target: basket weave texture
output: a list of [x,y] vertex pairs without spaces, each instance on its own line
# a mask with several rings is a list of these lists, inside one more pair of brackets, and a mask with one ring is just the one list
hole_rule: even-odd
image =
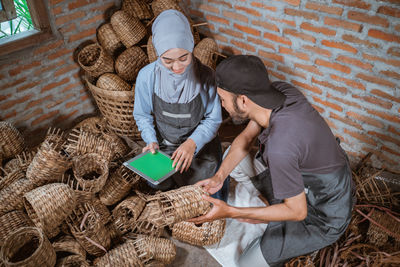
[[19,169],[14,169],[14,170],[10,172],[5,174],[5,176],[0,179],[0,190],[1,190],[8,186],[12,183],[20,179],[25,178],[25,174],[23,170]]
[[23,195],[28,192],[35,188],[36,186],[30,179],[22,178],[12,183],[0,191],[0,216],[1,216],[10,211],[23,209],[24,206],[23,201]]
[[56,253],[57,252],[66,252],[83,257],[85,260],[86,256],[86,252],[84,248],[71,236],[69,235],[65,235],[53,242],[52,245]]
[[111,24],[116,34],[124,45],[128,48],[138,43],[142,39],[144,38],[147,32],[146,29],[139,19],[132,16],[126,12],[121,10],[115,12],[111,17]]
[[217,56],[214,52],[218,52],[218,47],[216,42],[211,38],[204,38],[196,45],[193,52],[194,56],[198,58],[200,62],[209,67],[215,70],[217,61]]
[[137,267],[141,267],[145,266],[141,261],[138,256],[135,249],[135,245],[131,242],[126,242],[122,244],[109,251],[103,256],[94,260],[94,266],[103,267],[112,267],[116,266],[123,267],[129,267],[133,266]]
[[136,78],[138,73],[143,67],[149,63],[148,58],[145,53],[140,47],[136,46],[132,46],[120,54],[116,60],[115,64],[115,68],[118,75],[126,81],[134,81]]
[[99,43],[109,55],[113,56],[118,51],[123,49],[124,47],[122,43],[113,29],[111,24],[110,23],[106,23],[99,27],[97,31],[97,39]]
[[131,86],[118,76],[118,75],[110,73],[106,73],[102,75],[101,75],[97,81],[96,86],[105,90],[118,91],[127,91],[131,90]]
[[165,264],[169,264],[175,259],[176,255],[176,248],[175,244],[171,240],[164,238],[155,237],[144,235],[136,235],[134,236],[129,236],[133,241],[136,247],[137,254],[145,254],[149,255],[152,259],[156,260]]
[[141,20],[146,19],[151,19],[153,16],[152,11],[149,5],[145,2],[141,0],[123,0],[121,9],[127,13],[128,14]]
[[155,17],[156,17],[162,12],[169,9],[174,9],[184,13],[184,12],[180,6],[178,5],[177,1],[173,0],[154,0],[151,4],[152,9]]
[[86,260],[86,259],[79,255],[69,255],[71,256],[67,256],[57,261],[56,267],[67,267],[71,266],[71,267],[75,266],[84,267],[89,267],[90,265]]
[[6,239],[7,235],[22,227],[34,226],[33,222],[31,221],[26,213],[21,210],[16,210],[7,213],[0,217],[0,248],[3,244],[5,239]]
[[136,221],[138,219],[146,204],[146,202],[142,199],[137,196],[133,196],[127,198],[117,205],[112,212],[114,220],[114,224],[118,230],[122,233],[126,233],[128,230],[132,230],[132,228]]
[[99,44],[96,43],[85,46],[79,53],[78,56],[78,62],[80,66],[84,69],[86,73],[92,77],[96,78],[105,73],[114,72],[114,62],[111,56],[106,53],[102,47]]
[[154,46],[152,42],[152,36],[150,36],[147,43],[147,48],[146,46],[148,58],[150,63],[156,61],[157,59],[157,54]]
[[23,150],[25,145],[24,144],[24,140],[20,132],[10,123],[6,121],[0,121],[0,160],[3,159],[11,158],[18,154],[22,153]]

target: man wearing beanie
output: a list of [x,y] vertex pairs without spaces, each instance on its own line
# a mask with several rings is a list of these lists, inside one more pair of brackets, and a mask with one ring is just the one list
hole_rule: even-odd
[[[217,90],[223,106],[230,115],[234,123],[247,123],[247,127],[235,138],[219,169],[214,176],[198,183],[210,194],[219,190],[228,174],[235,179],[236,173],[245,173],[254,186],[269,204],[264,207],[233,207],[222,201],[208,196],[203,197],[214,205],[212,210],[206,215],[190,220],[199,223],[224,218],[232,218],[248,223],[262,223],[268,225],[263,235],[253,240],[247,247],[238,260],[238,266],[281,266],[291,258],[310,253],[333,243],[344,233],[350,221],[353,204],[351,171],[347,157],[324,120],[298,89],[285,82],[270,82],[266,68],[258,56],[238,55],[228,58],[219,64],[216,71]],[[259,149],[254,159],[249,156],[250,149],[257,142]]]

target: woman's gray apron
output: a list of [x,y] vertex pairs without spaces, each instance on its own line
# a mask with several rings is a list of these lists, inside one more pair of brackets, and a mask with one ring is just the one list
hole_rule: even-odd
[[[197,95],[194,99],[187,103],[167,103],[155,94],[153,94],[153,109],[156,126],[157,138],[159,142],[161,150],[171,155],[193,132],[203,118],[205,111],[200,94]],[[182,173],[175,173],[172,177],[176,184],[179,186],[189,185],[213,176],[222,160],[222,151],[219,139],[216,136],[213,140],[206,144],[194,157],[188,170]],[[167,179],[166,182],[171,182],[171,179]],[[159,188],[165,190],[165,188]]]
[[[333,173],[325,174],[302,173],[305,189],[308,210],[308,214],[305,220],[301,221],[292,221],[270,222],[261,239],[260,246],[264,257],[267,263],[271,266],[280,266],[286,261],[294,257],[310,253],[334,243],[344,232],[350,222],[352,209],[355,202],[352,191],[352,185],[351,170],[347,161],[347,164]],[[268,168],[265,171],[251,178],[252,181],[255,186],[271,205],[279,203],[283,201],[274,197],[270,172]],[[266,167],[267,165],[262,158],[259,150],[257,157]]]

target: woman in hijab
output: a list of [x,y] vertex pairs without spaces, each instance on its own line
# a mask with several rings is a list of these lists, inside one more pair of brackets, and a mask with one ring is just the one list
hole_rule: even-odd
[[[152,26],[152,39],[158,58],[155,62],[151,63],[140,70],[136,81],[135,92],[134,110],[133,114],[137,125],[142,137],[146,144],[142,152],[150,150],[153,154],[158,149],[170,154],[177,172],[170,178],[155,187],[161,190],[168,190],[174,187],[188,185],[213,176],[220,164],[222,157],[220,142],[217,136],[217,132],[222,120],[219,98],[216,92],[214,71],[204,65],[193,56],[194,41],[190,25],[186,17],[179,11],[170,9],[163,12],[157,17]],[[214,196],[225,200],[227,196],[227,185]]]

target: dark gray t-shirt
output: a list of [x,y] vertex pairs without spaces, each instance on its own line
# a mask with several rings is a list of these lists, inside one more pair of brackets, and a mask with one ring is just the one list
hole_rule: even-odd
[[283,82],[274,82],[273,86],[286,95],[286,99],[282,107],[272,111],[271,117],[269,123],[269,127],[263,130],[259,137],[259,141],[261,146],[261,151],[264,162],[268,165],[271,175],[272,185],[275,199],[283,199],[295,196],[302,192],[304,188],[302,173],[306,173],[325,174],[333,172],[346,164],[346,156],[340,147],[326,122],[310,104],[301,92],[290,84]]

